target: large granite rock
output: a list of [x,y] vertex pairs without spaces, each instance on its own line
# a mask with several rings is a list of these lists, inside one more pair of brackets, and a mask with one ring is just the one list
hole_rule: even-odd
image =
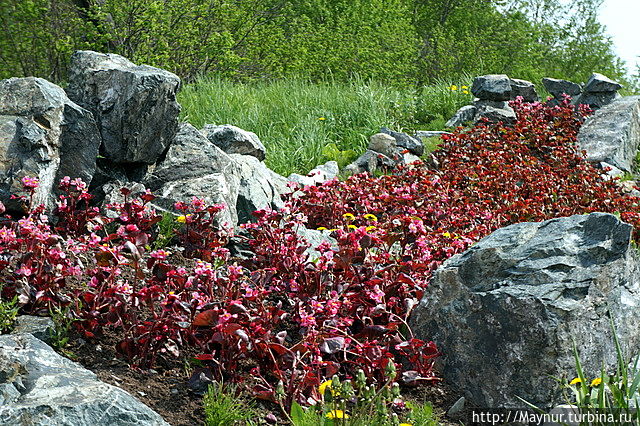
[[215,145],[228,154],[235,154],[250,155],[255,157],[262,162],[266,155],[266,149],[255,133],[249,132],[231,125],[222,125],[218,126],[209,124],[204,126],[202,133]]
[[167,71],[144,65],[137,66],[122,56],[114,54],[104,54],[91,51],[77,51],[72,55],[67,92],[71,99],[94,114],[103,140],[102,150],[105,157],[117,163],[141,163],[152,164],[164,153],[177,131],[180,107],[176,100],[176,93],[180,86],[180,79],[175,75]]
[[145,178],[142,183],[158,197],[152,203],[161,210],[174,211],[173,205],[176,201],[189,202],[194,196],[204,199],[207,204],[225,204],[225,208],[220,214],[219,219],[220,223],[226,222],[233,226],[237,224],[238,218],[236,208],[240,181],[238,164],[228,155],[213,144],[200,132],[190,124],[182,123],[178,132],[165,156]]
[[483,100],[502,101],[506,101],[510,99],[512,90],[510,78],[506,75],[502,74],[493,74],[476,77],[474,80],[470,91],[478,98]]
[[93,373],[79,365],[59,355],[51,348],[30,334],[0,335],[0,424],[7,426],[44,425],[94,426],[99,425],[159,425],[168,426],[161,416],[123,390],[99,381]]
[[66,95],[63,89],[43,79],[31,77],[27,78],[12,78],[0,81],[0,200],[9,210],[20,211],[21,207],[17,200],[11,200],[11,195],[26,195],[22,190],[21,179],[26,176],[37,177],[41,184],[35,194],[34,203],[52,207],[58,180],[65,176],[80,178],[89,184],[95,171],[100,138],[96,124],[90,112],[73,103]]
[[610,214],[592,213],[534,223],[521,223],[499,229],[464,252],[449,259],[436,272],[410,322],[417,337],[435,341],[444,356],[443,376],[481,407],[523,407],[517,396],[541,407],[549,408],[559,401],[558,385],[552,378],[575,372],[575,363],[572,351],[574,338],[588,378],[596,377],[604,363],[605,368],[616,367],[610,320],[614,323],[621,341],[633,357],[640,347],[640,323],[636,319],[640,306],[640,278],[636,250],[630,246],[632,227]]
[[542,82],[545,88],[552,96],[558,100],[562,100],[564,94],[574,97],[582,93],[582,89],[580,85],[576,83],[569,81],[560,79],[548,78],[543,78]]
[[605,162],[627,172],[631,172],[634,167],[634,161],[640,142],[640,96],[632,96],[619,99],[597,111],[585,121],[578,134],[578,144],[581,150],[587,151],[587,160],[593,162]]
[[236,207],[239,223],[246,223],[255,221],[255,217],[251,214],[257,210],[266,209],[277,209],[283,206],[281,196],[290,191],[287,185],[287,179],[267,168],[265,164],[253,156],[236,154],[231,154],[230,157],[238,164],[239,168],[238,174],[239,180],[239,186]]
[[510,79],[511,89],[511,99],[514,100],[519,96],[522,97],[525,102],[535,102],[539,101],[539,97],[536,91],[534,83],[525,80],[517,79]]

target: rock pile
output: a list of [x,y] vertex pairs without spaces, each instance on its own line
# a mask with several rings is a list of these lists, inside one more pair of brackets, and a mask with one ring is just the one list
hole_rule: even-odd
[[[188,202],[194,195],[210,203],[224,203],[226,207],[219,219],[232,226],[252,220],[252,211],[264,208],[276,208],[282,205],[281,195],[288,191],[287,180],[267,168],[263,161],[266,155],[265,147],[256,135],[231,125],[205,125],[201,131],[186,123],[178,123],[180,106],[175,98],[182,82],[175,74],[154,67],[134,64],[122,56],[88,51],[79,51],[73,54],[67,91],[45,80],[34,78],[9,79],[0,82],[0,200],[9,211],[20,212],[26,207],[10,196],[23,195],[21,179],[26,176],[37,177],[40,183],[33,201],[53,209],[57,183],[63,176],[78,177],[90,184],[90,189],[98,201],[112,202],[121,200],[120,188],[127,187],[139,194],[149,188],[159,197],[153,202],[158,209],[174,212],[173,204],[178,201]],[[333,163],[321,168],[326,179],[337,175]]]
[[564,80],[548,78],[543,78],[543,84],[545,88],[555,98],[551,101],[557,103],[563,100],[565,95],[571,96],[573,105],[585,104],[594,109],[602,108],[621,96],[616,92],[623,87],[620,84],[601,74],[597,73],[593,73],[583,87],[579,84]]
[[507,103],[519,96],[527,102],[535,102],[539,100],[534,84],[525,80],[513,79],[503,74],[494,74],[476,77],[472,83],[471,91],[476,98],[473,105],[465,106],[458,110],[446,124],[447,127],[455,127],[472,122],[476,122],[485,119],[491,122],[502,122],[508,124],[514,123],[516,118],[514,110]]
[[345,174],[355,174],[365,172],[373,174],[378,170],[390,170],[398,165],[405,164],[410,164],[416,161],[420,161],[420,157],[424,152],[424,145],[420,140],[405,133],[397,132],[391,130],[387,128],[382,128],[380,132],[371,136],[367,150],[357,159],[352,163],[345,167]]
[[[496,74],[475,77],[471,90],[476,98],[473,104],[461,107],[446,124],[447,127],[455,127],[477,122],[483,119],[493,122],[502,122],[509,125],[515,121],[515,114],[508,102],[521,96],[525,102],[536,102],[540,100],[533,83],[523,80],[510,78],[503,74]],[[550,78],[544,78],[542,82],[546,90],[553,96],[552,103],[557,104],[564,100],[564,95],[572,97],[574,105],[586,104],[595,109],[600,108],[619,98],[618,90],[623,86],[601,74],[593,73],[583,88],[581,85],[565,80]]]

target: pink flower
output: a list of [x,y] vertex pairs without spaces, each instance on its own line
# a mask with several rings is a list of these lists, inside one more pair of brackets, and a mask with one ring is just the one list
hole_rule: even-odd
[[39,184],[39,180],[38,178],[25,176],[21,180],[24,187],[25,188],[30,189],[34,189],[38,188]]

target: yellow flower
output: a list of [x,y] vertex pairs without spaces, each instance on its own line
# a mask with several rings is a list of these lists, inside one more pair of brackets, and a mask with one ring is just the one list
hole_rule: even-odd
[[319,117],[318,119],[319,121],[323,121],[326,120],[325,117]]
[[182,223],[186,223],[187,218],[193,215],[191,214],[187,214],[186,216],[182,215],[183,216],[178,216],[176,219],[177,222]]
[[367,232],[371,232],[372,231],[377,228],[374,226],[368,226],[365,228]]
[[368,220],[377,221],[378,219],[375,215],[371,214],[366,214],[365,213],[364,218]]
[[321,394],[323,397],[327,388],[331,388],[332,384],[332,380],[327,380],[320,385],[318,389],[320,394]]
[[348,221],[351,221],[355,219],[355,216],[353,214],[349,213],[345,213],[344,215],[343,213],[343,218]]
[[325,227],[318,227],[317,230],[319,231],[323,231],[328,229]]
[[462,90],[462,93],[465,94],[469,94],[469,91],[467,90]]
[[602,381],[602,379],[600,378],[594,378],[591,383],[591,387],[595,387],[600,385]]
[[570,383],[570,385],[574,385],[582,382],[582,380],[578,377],[576,378],[574,378]]
[[354,225],[350,224],[349,226],[348,224],[348,229],[351,229],[354,230],[358,228]]
[[330,233],[331,232],[337,231],[337,228],[332,228],[334,229],[329,229]]
[[327,413],[326,417],[330,419],[339,418],[349,418],[349,415],[341,410],[331,410],[331,411]]
[[399,426],[413,426],[412,424],[408,423],[400,423]]
[[450,238],[451,236],[452,235],[448,232],[444,232],[442,235],[447,238]]
[[462,85],[461,88],[463,90],[467,90],[468,88],[468,86],[464,85]]
[[458,88],[456,85],[451,85],[450,88],[451,91],[455,91],[459,89]]

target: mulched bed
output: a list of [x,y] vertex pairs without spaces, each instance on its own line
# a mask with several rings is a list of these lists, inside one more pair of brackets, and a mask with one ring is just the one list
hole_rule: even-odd
[[66,348],[75,355],[74,360],[96,374],[100,380],[125,390],[157,412],[169,423],[173,426],[191,426],[204,424],[204,411],[201,396],[194,394],[188,387],[189,374],[185,367],[185,362],[179,359],[171,360],[161,359],[153,370],[141,370],[133,369],[124,361],[117,357],[115,349],[116,336],[106,334],[97,341],[88,342],[77,334],[71,334],[70,345]]

